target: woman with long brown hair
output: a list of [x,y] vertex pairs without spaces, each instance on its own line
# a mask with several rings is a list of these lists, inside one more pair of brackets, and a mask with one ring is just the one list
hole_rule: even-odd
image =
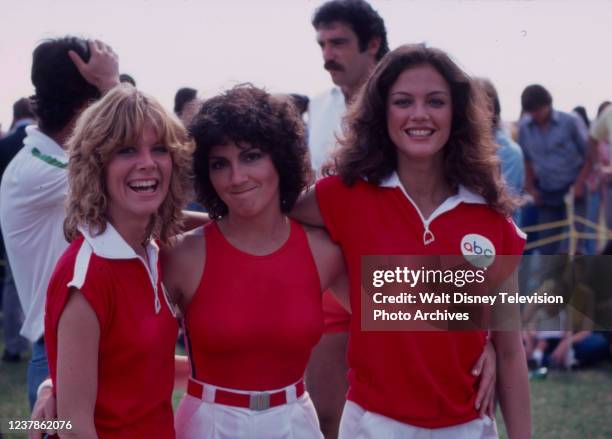
[[[443,51],[421,45],[405,45],[391,52],[382,59],[349,110],[336,162],[337,175],[318,181],[315,190],[305,194],[294,210],[295,218],[313,225],[325,226],[333,239],[342,247],[349,273],[353,314],[361,315],[361,262],[364,255],[464,255],[468,259],[466,239],[474,239],[477,246],[493,255],[520,255],[525,238],[508,217],[514,205],[503,187],[482,93],[469,77]],[[483,438],[498,437],[494,425],[480,418],[473,404],[476,394],[476,379],[469,372],[486,342],[486,331],[386,332],[361,331],[360,319],[352,319],[349,346],[349,390],[340,430],[341,438],[414,437],[429,434],[437,438]],[[501,404],[510,438],[530,438],[529,395],[524,353],[519,334],[515,332],[492,332],[492,339],[498,354],[498,375]]]

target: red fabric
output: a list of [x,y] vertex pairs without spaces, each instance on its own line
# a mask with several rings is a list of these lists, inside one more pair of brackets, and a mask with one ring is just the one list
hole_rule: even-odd
[[186,312],[185,325],[193,376],[196,380],[222,387],[244,390],[269,390],[285,387],[301,379],[312,349],[320,339],[323,329],[322,295],[318,273],[305,233],[301,226],[292,221],[290,235],[286,243],[270,255],[258,256],[245,253],[235,248],[224,238],[215,221],[205,227],[206,262],[200,284]]
[[348,332],[350,327],[351,314],[347,311],[344,308],[333,295],[330,291],[326,291],[323,296],[323,306],[325,325],[324,334],[333,333]]
[[[348,398],[366,409],[409,424],[426,428],[437,428],[460,424],[475,419],[478,415],[474,408],[477,382],[470,372],[483,349],[485,342],[485,332],[361,332],[359,317],[351,320],[348,356],[350,370]],[[317,181],[316,194],[320,210],[332,239],[340,244],[347,260],[351,289],[351,303],[353,315],[360,316],[360,273],[361,255],[454,255],[461,254],[460,247],[461,239],[467,234],[476,233],[486,237],[494,244],[497,254],[520,254],[525,242],[517,233],[512,223],[485,205],[461,203],[433,220],[429,227],[436,239],[426,247],[423,242],[424,226],[416,210],[399,188],[382,188],[360,181],[350,188],[344,185],[337,176]]]
[[[140,259],[113,260],[101,258],[92,253],[87,269],[85,281],[80,290],[95,312],[100,325],[100,339],[98,369],[98,385],[94,419],[98,436],[102,438],[174,438],[173,416],[171,398],[174,379],[174,348],[178,330],[178,326],[164,299],[160,296],[162,306],[159,314],[155,314],[153,289],[146,269]],[[73,279],[76,257],[82,245],[89,245],[79,238],[71,244],[60,259],[51,278],[47,294],[45,322],[45,338],[51,378],[56,389],[57,339],[57,326],[69,295],[68,283]],[[159,283],[159,295],[163,294]]]

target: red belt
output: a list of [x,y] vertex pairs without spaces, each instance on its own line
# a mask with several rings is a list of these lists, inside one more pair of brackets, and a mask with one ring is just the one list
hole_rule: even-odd
[[[300,380],[298,383],[280,391],[272,392],[261,392],[239,393],[214,387],[214,398],[211,402],[231,406],[247,408],[259,411],[286,404],[290,401],[287,396],[288,391],[294,388],[296,399],[302,396],[305,390],[303,380]],[[188,382],[187,393],[192,396],[207,401],[207,392],[206,385],[190,378]]]

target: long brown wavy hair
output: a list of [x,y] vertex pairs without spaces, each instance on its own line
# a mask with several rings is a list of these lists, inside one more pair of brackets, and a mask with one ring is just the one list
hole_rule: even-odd
[[119,85],[107,93],[102,99],[85,110],[78,120],[72,135],[67,144],[69,155],[68,173],[69,191],[67,203],[67,217],[64,223],[64,234],[69,243],[79,235],[78,227],[87,226],[92,234],[100,234],[105,231],[108,219],[106,215],[108,204],[108,194],[105,182],[106,167],[113,153],[117,148],[135,144],[142,133],[146,123],[152,123],[158,134],[161,143],[167,147],[172,159],[172,173],[168,194],[158,210],[157,214],[152,216],[143,238],[143,243],[150,238],[160,239],[163,243],[179,232],[182,218],[181,210],[191,190],[191,155],[194,147],[184,128],[176,118],[168,113],[154,98],[139,91],[130,85]]
[[444,175],[449,185],[456,191],[461,184],[483,197],[489,206],[506,215],[510,214],[515,206],[515,202],[506,192],[500,171],[499,160],[496,154],[496,145],[490,129],[490,117],[486,97],[480,87],[441,50],[419,45],[404,45],[388,53],[380,62],[349,108],[344,123],[343,137],[339,139],[340,147],[335,156],[335,170],[347,185],[352,185],[359,177],[377,185],[397,169],[397,149],[387,131],[387,100],[390,89],[402,72],[413,67],[426,64],[431,66],[443,76],[450,86],[453,109],[452,124],[449,139],[444,148]]

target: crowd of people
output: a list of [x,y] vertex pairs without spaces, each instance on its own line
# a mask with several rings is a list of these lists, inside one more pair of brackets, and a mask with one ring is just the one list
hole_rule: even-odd
[[[461,255],[465,237],[476,237],[497,255],[522,255],[527,242],[530,254],[561,255],[569,252],[567,236],[548,228],[525,235],[518,226],[563,222],[569,209],[597,225],[602,211],[608,228],[612,228],[610,145],[612,141],[612,107],[603,106],[592,125],[582,107],[568,113],[554,109],[551,94],[539,83],[526,87],[521,96],[523,114],[514,128],[502,123],[499,97],[490,79],[469,77],[444,51],[421,44],[405,44],[390,50],[383,18],[364,0],[331,0],[314,11],[312,23],[333,88],[311,99],[297,94],[275,95],[247,83],[204,100],[193,87],[179,89],[172,115],[128,75],[119,73],[119,57],[106,43],[67,36],[42,42],[34,49],[32,67],[33,96],[16,101],[10,133],[0,140],[0,224],[4,240],[3,325],[5,345],[2,361],[19,362],[31,344],[26,384],[33,419],[71,419],[70,437],[291,438],[498,438],[494,414],[498,401],[510,439],[531,437],[528,367],[588,365],[602,360],[610,354],[609,337],[587,322],[555,330],[402,331],[371,332],[361,329],[361,265],[363,255]],[[601,251],[583,226],[577,251],[587,256]],[[550,278],[551,289],[589,289],[585,282]],[[502,280],[518,289],[518,267],[512,265]],[[174,413],[171,400],[174,387],[186,391]],[[179,330],[186,355],[174,355]]]

